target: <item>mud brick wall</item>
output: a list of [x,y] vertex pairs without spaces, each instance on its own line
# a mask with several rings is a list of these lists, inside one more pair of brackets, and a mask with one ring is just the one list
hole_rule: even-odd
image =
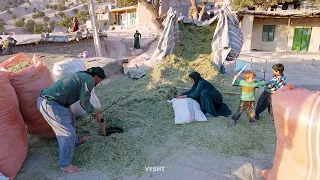
[[[88,39],[85,38],[78,41],[74,40],[67,42],[45,42],[33,43],[21,45],[17,45],[12,49],[14,54],[15,53],[23,52],[30,53],[42,53],[61,54],[65,54],[78,55],[78,54],[83,52],[84,51],[88,51],[89,57],[97,56],[95,54],[94,42],[92,38]],[[105,37],[100,37],[101,44],[104,56],[105,55],[106,55],[104,39]]]

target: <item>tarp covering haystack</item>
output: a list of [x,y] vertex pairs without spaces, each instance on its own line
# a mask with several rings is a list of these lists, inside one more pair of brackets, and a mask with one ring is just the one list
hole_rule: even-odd
[[203,26],[209,26],[218,19],[217,25],[215,30],[213,36],[211,47],[214,55],[213,58],[214,63],[219,66],[223,65],[225,61],[232,61],[236,59],[239,55],[241,51],[243,43],[243,36],[242,32],[239,27],[239,22],[237,18],[232,14],[229,8],[225,5],[220,9],[214,17],[209,20],[201,21],[195,19],[191,19],[182,16],[178,17],[176,12],[173,12],[172,8],[168,9],[167,16],[163,24],[165,28],[162,34],[157,47],[152,57],[152,58],[157,60],[162,59],[167,55],[172,53],[176,43],[179,39],[179,22],[184,23],[191,23],[196,25],[200,27]]

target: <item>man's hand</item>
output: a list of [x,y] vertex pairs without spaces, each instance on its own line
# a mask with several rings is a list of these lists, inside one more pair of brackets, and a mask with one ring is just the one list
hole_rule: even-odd
[[187,95],[180,95],[182,96],[178,96],[175,98],[180,99],[187,98]]
[[239,77],[239,75],[235,75],[234,78],[234,79],[238,79]]
[[102,117],[102,113],[100,112],[96,112],[94,115],[94,117],[98,122],[99,124],[101,121]]

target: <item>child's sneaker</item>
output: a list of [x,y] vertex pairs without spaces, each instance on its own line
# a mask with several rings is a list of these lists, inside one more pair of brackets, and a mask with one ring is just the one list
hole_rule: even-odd
[[236,125],[236,121],[232,119],[230,122],[230,126],[233,127]]
[[259,123],[257,121],[253,120],[254,121],[249,121],[249,125],[254,126],[259,126]]

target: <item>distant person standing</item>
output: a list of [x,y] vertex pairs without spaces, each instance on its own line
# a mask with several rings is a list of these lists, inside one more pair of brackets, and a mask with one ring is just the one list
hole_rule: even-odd
[[8,37],[6,40],[2,41],[3,55],[9,55],[13,53],[12,48],[12,47],[16,45],[17,41],[13,38],[12,37]]
[[137,29],[136,32],[134,35],[134,48],[136,49],[140,49],[140,43],[141,35],[138,31]]
[[75,32],[79,30],[78,20],[77,17],[74,17],[73,22],[73,27],[72,32]]

